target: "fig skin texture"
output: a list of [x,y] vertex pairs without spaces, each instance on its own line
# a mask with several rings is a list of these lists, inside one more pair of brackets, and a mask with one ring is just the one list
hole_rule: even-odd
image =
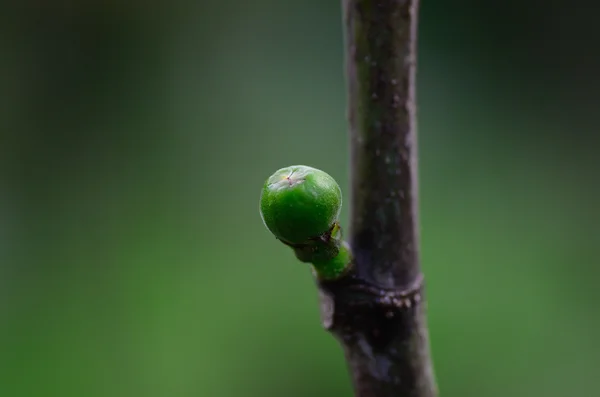
[[260,199],[260,211],[263,222],[269,231],[282,241],[292,245],[305,243],[310,240],[320,237],[329,231],[337,221],[342,205],[342,198],[341,189],[333,177],[321,170],[307,166],[297,165],[279,169],[267,179],[263,187]]

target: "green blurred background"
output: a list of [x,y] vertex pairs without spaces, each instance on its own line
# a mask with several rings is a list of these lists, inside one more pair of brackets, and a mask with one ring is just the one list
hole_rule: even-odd
[[[3,5],[0,14],[0,282],[0,396],[78,396],[327,397],[352,395],[341,348],[320,326],[316,292],[308,269],[266,231],[258,214],[260,185],[276,168],[304,163],[328,171],[339,181],[347,198],[349,183],[341,16],[339,1],[214,0],[191,3],[175,0],[168,3],[28,1]],[[424,1],[420,13],[419,116],[422,260],[428,283],[430,333],[438,383],[443,397],[600,396],[600,324],[597,255],[600,247],[597,124],[598,61],[593,9],[548,2]],[[343,208],[343,224],[348,224],[348,205]]]

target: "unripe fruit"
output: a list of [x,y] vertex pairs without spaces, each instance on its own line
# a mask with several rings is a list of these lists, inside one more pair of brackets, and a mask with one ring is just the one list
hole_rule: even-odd
[[299,244],[318,237],[331,229],[337,220],[341,209],[342,201],[341,189],[333,178],[328,174],[320,170],[306,166],[298,165],[279,169],[264,184],[260,200],[260,208],[261,216],[266,227],[279,239],[290,244]]

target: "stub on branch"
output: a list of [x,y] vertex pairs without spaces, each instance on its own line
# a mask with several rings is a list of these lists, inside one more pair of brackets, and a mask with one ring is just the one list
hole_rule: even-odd
[[319,290],[321,319],[324,328],[345,339],[356,333],[371,334],[377,338],[384,336],[383,331],[396,321],[416,310],[423,300],[424,288],[423,276],[418,277],[414,283],[409,289],[401,290],[392,290],[379,288],[368,284],[351,271],[344,277],[333,280],[318,280],[317,285]]

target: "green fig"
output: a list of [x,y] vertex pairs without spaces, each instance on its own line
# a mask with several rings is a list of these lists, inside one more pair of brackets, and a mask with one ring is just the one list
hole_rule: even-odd
[[342,205],[342,196],[340,187],[332,177],[323,171],[311,167],[300,165],[296,165],[280,169],[268,178],[263,187],[260,199],[260,211],[262,219],[267,229],[279,239],[288,244],[293,245],[305,243],[310,240],[320,237],[332,229],[337,221]]

